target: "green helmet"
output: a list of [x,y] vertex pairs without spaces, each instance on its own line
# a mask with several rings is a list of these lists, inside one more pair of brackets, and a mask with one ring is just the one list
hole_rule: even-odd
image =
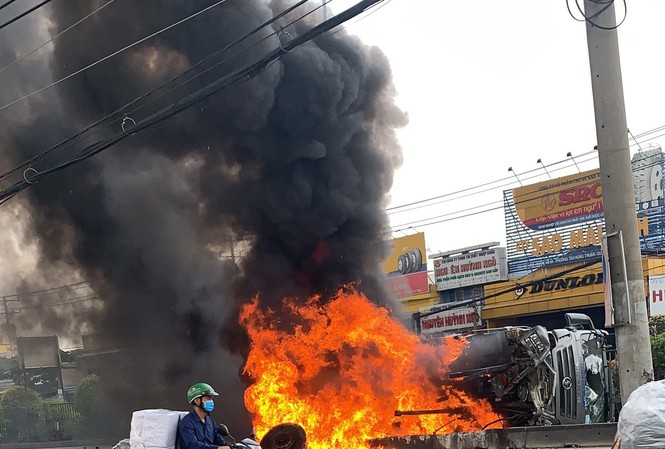
[[218,394],[209,384],[205,383],[196,383],[189,388],[187,392],[187,397],[189,404],[195,399],[205,395],[214,396],[218,396]]

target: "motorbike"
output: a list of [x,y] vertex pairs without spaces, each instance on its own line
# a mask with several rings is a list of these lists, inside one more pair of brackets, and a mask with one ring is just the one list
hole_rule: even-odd
[[305,449],[306,445],[306,432],[300,425],[292,423],[284,423],[270,429],[261,440],[260,443],[256,441],[256,436],[252,434],[250,437],[242,439],[239,443],[230,433],[226,424],[219,424],[216,432],[220,435],[228,442],[232,441],[232,449]]

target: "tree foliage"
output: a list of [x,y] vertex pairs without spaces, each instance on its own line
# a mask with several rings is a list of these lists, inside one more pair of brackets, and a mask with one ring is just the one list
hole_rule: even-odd
[[655,316],[650,318],[649,322],[651,337],[651,344],[655,379],[665,379],[665,316]]
[[0,403],[5,421],[6,425],[6,437],[19,441],[27,441],[33,439],[35,434],[42,402],[38,394],[32,389],[16,386],[9,389],[2,397]]
[[85,417],[94,414],[98,406],[102,399],[102,386],[99,376],[92,374],[83,378],[77,388],[74,400],[74,405],[76,410]]

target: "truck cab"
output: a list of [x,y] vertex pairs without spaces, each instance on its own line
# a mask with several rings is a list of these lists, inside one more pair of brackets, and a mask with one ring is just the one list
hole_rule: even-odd
[[548,331],[542,326],[526,327],[508,327],[471,332],[453,337],[465,339],[466,344],[460,355],[450,366],[449,379],[459,388],[466,389],[472,394],[486,398],[506,417],[511,426],[534,425],[582,424],[608,422],[614,419],[614,391],[608,361],[607,332],[595,328],[590,318],[586,315],[569,313],[565,315],[567,324],[565,328]]

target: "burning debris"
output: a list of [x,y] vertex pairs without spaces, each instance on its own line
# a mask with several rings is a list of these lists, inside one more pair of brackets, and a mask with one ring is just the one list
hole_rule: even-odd
[[[244,370],[254,381],[245,394],[245,401],[260,437],[270,428],[282,422],[298,422],[306,429],[309,448],[318,449],[334,447],[366,448],[370,439],[396,435],[444,433],[501,427],[498,416],[487,401],[476,399],[444,382],[448,362],[456,358],[464,343],[450,338],[451,345],[426,345],[389,315],[388,311],[371,303],[365,296],[352,289],[343,289],[328,303],[315,296],[305,304],[286,300],[280,309],[270,310],[260,306],[259,300],[243,307],[241,322],[249,335],[251,348]],[[397,409],[415,410],[432,409],[447,409],[436,414],[394,416]]]

